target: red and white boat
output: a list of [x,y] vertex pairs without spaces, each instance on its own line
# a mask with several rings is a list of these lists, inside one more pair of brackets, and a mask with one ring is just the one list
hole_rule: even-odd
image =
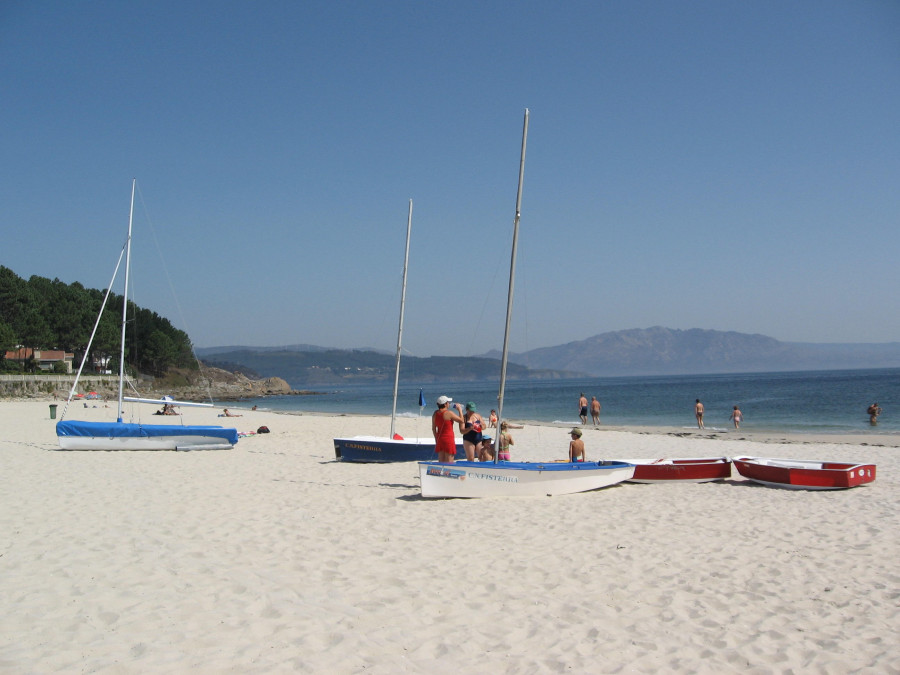
[[627,459],[615,460],[635,465],[634,475],[627,482],[642,483],[695,482],[707,482],[725,479],[731,477],[731,460],[726,457],[714,457],[712,458],[670,458],[648,459]]
[[876,466],[872,464],[863,464],[752,457],[734,457],[732,461],[739,474],[752,481],[768,486],[790,489],[823,490],[846,489],[873,482],[876,477]]

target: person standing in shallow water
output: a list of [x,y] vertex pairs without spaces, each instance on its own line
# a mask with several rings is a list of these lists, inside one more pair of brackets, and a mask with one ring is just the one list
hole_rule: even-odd
[[704,413],[704,407],[699,398],[695,402],[695,415],[699,429],[704,429],[703,417]]
[[742,413],[739,409],[737,405],[735,405],[731,414],[730,418],[733,422],[735,429],[739,429],[740,423],[742,420]]
[[877,417],[882,411],[877,402],[875,402],[867,409],[867,413],[870,417],[869,418],[870,424],[874,426],[877,425]]
[[601,405],[595,396],[592,396],[590,407],[591,414],[592,420],[594,425],[600,425],[600,417]]
[[586,397],[583,391],[580,396],[578,404],[579,412],[579,416],[582,424],[585,425],[587,424],[588,407],[588,402]]

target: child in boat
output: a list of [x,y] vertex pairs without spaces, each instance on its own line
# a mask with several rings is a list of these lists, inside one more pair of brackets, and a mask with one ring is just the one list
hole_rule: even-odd
[[569,446],[569,462],[584,462],[586,458],[585,455],[585,447],[582,438],[582,429],[575,427],[570,432],[571,440]]

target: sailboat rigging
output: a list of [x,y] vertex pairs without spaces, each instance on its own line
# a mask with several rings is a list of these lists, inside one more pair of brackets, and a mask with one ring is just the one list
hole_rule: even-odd
[[[632,477],[635,466],[620,462],[571,462],[557,463],[501,462],[497,451],[493,463],[463,461],[459,462],[419,462],[421,490],[422,497],[439,498],[457,497],[474,498],[500,496],[532,496],[565,494],[588,491],[622,482]],[[515,273],[529,116],[528,108],[524,114],[518,185],[511,252],[509,283],[497,413],[498,431],[502,423],[510,328],[513,304]]]
[[[413,202],[410,198],[408,212],[399,321],[396,353],[390,433],[390,437],[362,436],[334,439],[335,456],[337,460],[349,462],[375,462],[379,463],[428,460],[436,457],[434,438],[415,438],[405,439],[396,434],[396,414],[405,308],[405,304],[413,206]],[[420,407],[424,406],[423,394],[420,389],[419,402]],[[460,442],[458,450],[462,447]]]
[[[190,406],[212,407],[212,404],[124,396],[125,372],[125,347],[133,217],[136,181],[133,179],[127,238],[105,296],[65,407],[56,428],[60,448],[64,450],[166,450],[227,449],[233,447],[238,441],[237,429],[212,425],[156,424],[128,423],[123,421],[123,402],[134,402]],[[116,422],[66,421],[65,416],[76,390],[103,312],[124,256],[125,262],[125,278],[120,336],[119,371]]]

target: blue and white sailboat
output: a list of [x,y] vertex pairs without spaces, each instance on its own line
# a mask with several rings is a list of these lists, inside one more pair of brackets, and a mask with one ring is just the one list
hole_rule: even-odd
[[[434,437],[403,439],[395,430],[403,327],[413,203],[410,198],[409,204],[399,321],[390,433],[390,437],[368,436],[359,436],[333,439],[336,460],[348,462],[381,463],[425,461],[437,458],[435,441]],[[419,404],[421,410],[425,405],[424,397],[420,389]],[[462,452],[462,443],[458,442],[457,451]]]
[[[419,462],[421,495],[428,498],[467,498],[559,495],[593,490],[623,482],[633,477],[634,466],[623,462],[499,462],[495,456],[494,462]],[[497,428],[501,427],[508,354],[508,344],[513,297],[515,270],[529,113],[526,108],[524,118],[519,177],[510,268],[506,322],[501,365]]]
[[[186,425],[180,422],[180,417],[171,424],[146,424],[139,422],[124,422],[123,417],[123,402],[131,402],[170,405],[212,407],[212,404],[175,401],[168,397],[161,399],[124,397],[125,369],[125,336],[127,313],[135,184],[133,180],[127,238],[102,304],[81,364],[56,429],[60,448],[64,450],[208,450],[232,448],[238,441],[237,429],[211,425]],[[117,410],[117,422],[71,421],[64,420],[67,410],[76,390],[104,309],[124,255],[125,261],[125,280],[123,298]]]

